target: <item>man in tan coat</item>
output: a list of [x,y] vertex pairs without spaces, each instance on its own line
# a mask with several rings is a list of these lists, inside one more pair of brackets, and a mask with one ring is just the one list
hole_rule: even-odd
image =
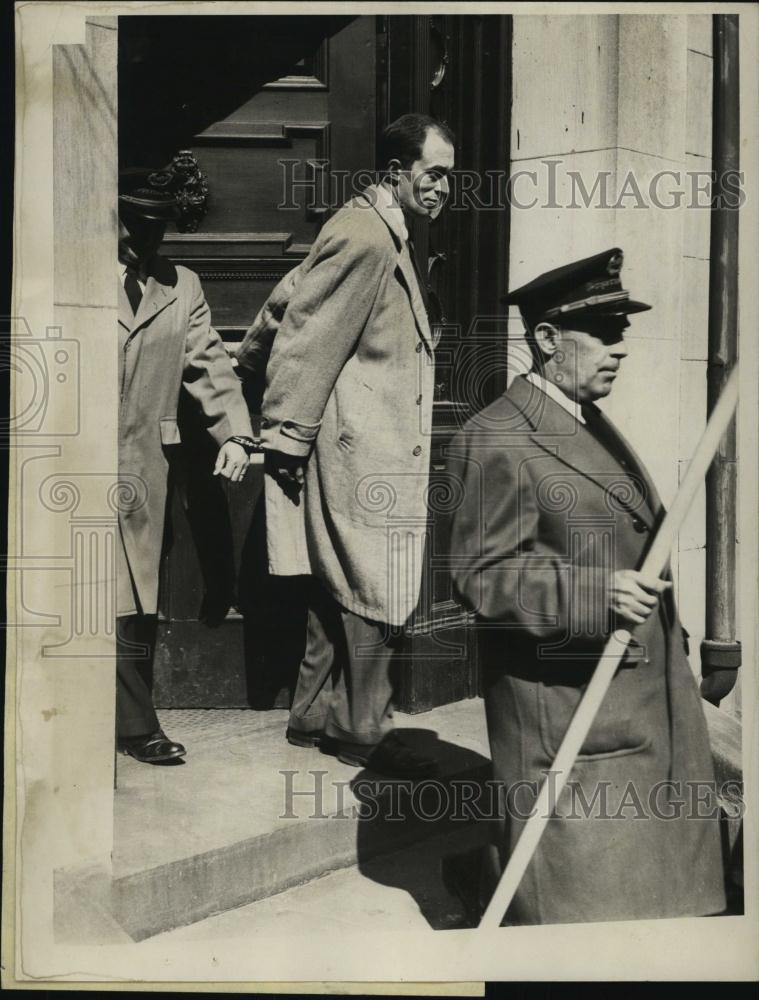
[[166,738],[155,715],[149,683],[156,626],[159,571],[164,530],[170,449],[180,443],[177,413],[180,389],[188,393],[203,412],[208,431],[220,447],[214,473],[239,482],[248,467],[248,449],[253,448],[252,429],[238,379],[219,336],[210,326],[210,314],[197,276],[187,268],[177,267],[157,254],[168,220],[175,217],[178,202],[160,183],[167,178],[163,172],[124,171],[120,177],[119,214],[119,510],[117,544],[117,735],[121,749],[141,761],[155,763],[184,756],[185,747]]
[[[423,115],[406,115],[385,129],[381,159],[385,179],[345,205],[323,228],[293,282],[269,358],[262,409],[262,438],[267,451],[265,490],[269,570],[276,575],[312,575],[315,579],[309,611],[307,645],[292,705],[288,737],[291,743],[333,750],[343,762],[397,775],[429,774],[433,764],[404,745],[392,732],[390,665],[393,627],[404,625],[418,601],[424,545],[433,387],[433,340],[425,304],[427,290],[409,240],[411,219],[433,219],[443,207],[454,162],[453,136],[445,126]],[[254,368],[258,343],[254,333],[237,354],[241,365]]]

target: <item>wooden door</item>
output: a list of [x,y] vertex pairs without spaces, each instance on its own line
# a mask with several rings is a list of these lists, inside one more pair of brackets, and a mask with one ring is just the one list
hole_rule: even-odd
[[[121,166],[167,164],[179,150],[191,150],[208,188],[207,208],[195,232],[168,232],[161,252],[199,273],[215,326],[232,351],[277,281],[303,258],[339,193],[324,185],[330,171],[353,175],[374,166],[376,126],[376,34],[374,17],[137,17],[119,18],[119,141]],[[253,516],[262,485],[262,466],[257,463],[242,486],[228,486],[210,476],[215,449],[184,399],[180,414],[183,445],[172,458],[170,524],[160,586],[160,626],[155,668],[155,699],[158,706],[235,706],[283,704],[300,656],[305,620],[298,582],[266,578],[262,529]]]
[[[304,256],[328,213],[362,185],[359,174],[373,171],[376,137],[387,122],[408,111],[423,111],[449,123],[457,134],[457,165],[471,171],[507,169],[510,23],[509,17],[426,15],[342,17],[120,17],[119,138],[121,165],[163,165],[181,149],[192,150],[209,188],[208,205],[195,233],[168,233],[164,253],[199,273],[218,330],[232,349],[277,281]],[[174,461],[170,537],[161,580],[161,630],[156,662],[155,695],[158,706],[285,705],[304,641],[305,611],[299,580],[270,578],[265,573],[262,525],[253,515],[262,484],[261,465],[242,487],[226,487],[210,477],[214,449],[186,407],[181,414],[184,447]],[[418,711],[477,693],[477,667],[465,642],[465,615],[452,596],[446,562],[448,480],[444,445],[467,412],[503,389],[503,331],[473,320],[498,315],[506,280],[508,212],[503,211],[447,211],[432,227],[415,233],[416,245],[429,261],[429,284],[438,300],[442,338],[438,353],[432,469],[430,537],[422,596],[397,663],[400,709]],[[478,380],[475,394],[468,380],[472,357],[483,359],[491,377]],[[346,190],[326,177],[353,178]],[[284,196],[297,181],[295,198]]]

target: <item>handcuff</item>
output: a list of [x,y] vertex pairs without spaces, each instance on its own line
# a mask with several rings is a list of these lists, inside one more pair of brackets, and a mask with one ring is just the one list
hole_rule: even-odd
[[245,436],[232,436],[229,440],[243,447],[248,455],[265,451],[261,440]]

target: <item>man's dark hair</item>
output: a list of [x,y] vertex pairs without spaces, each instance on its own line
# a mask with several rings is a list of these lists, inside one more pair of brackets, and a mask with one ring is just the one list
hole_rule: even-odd
[[408,113],[393,121],[384,129],[380,139],[378,153],[378,167],[382,171],[393,158],[399,160],[403,169],[408,169],[420,156],[428,132],[433,129],[452,145],[455,145],[455,135],[447,125],[425,114]]

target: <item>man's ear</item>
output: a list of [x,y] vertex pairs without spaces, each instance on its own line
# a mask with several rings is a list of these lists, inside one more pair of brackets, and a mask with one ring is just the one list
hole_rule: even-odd
[[534,341],[546,358],[551,358],[555,354],[559,347],[561,342],[561,330],[549,323],[543,322],[536,326],[533,333]]
[[389,160],[385,170],[385,177],[391,184],[397,184],[402,170],[402,163],[396,158]]

